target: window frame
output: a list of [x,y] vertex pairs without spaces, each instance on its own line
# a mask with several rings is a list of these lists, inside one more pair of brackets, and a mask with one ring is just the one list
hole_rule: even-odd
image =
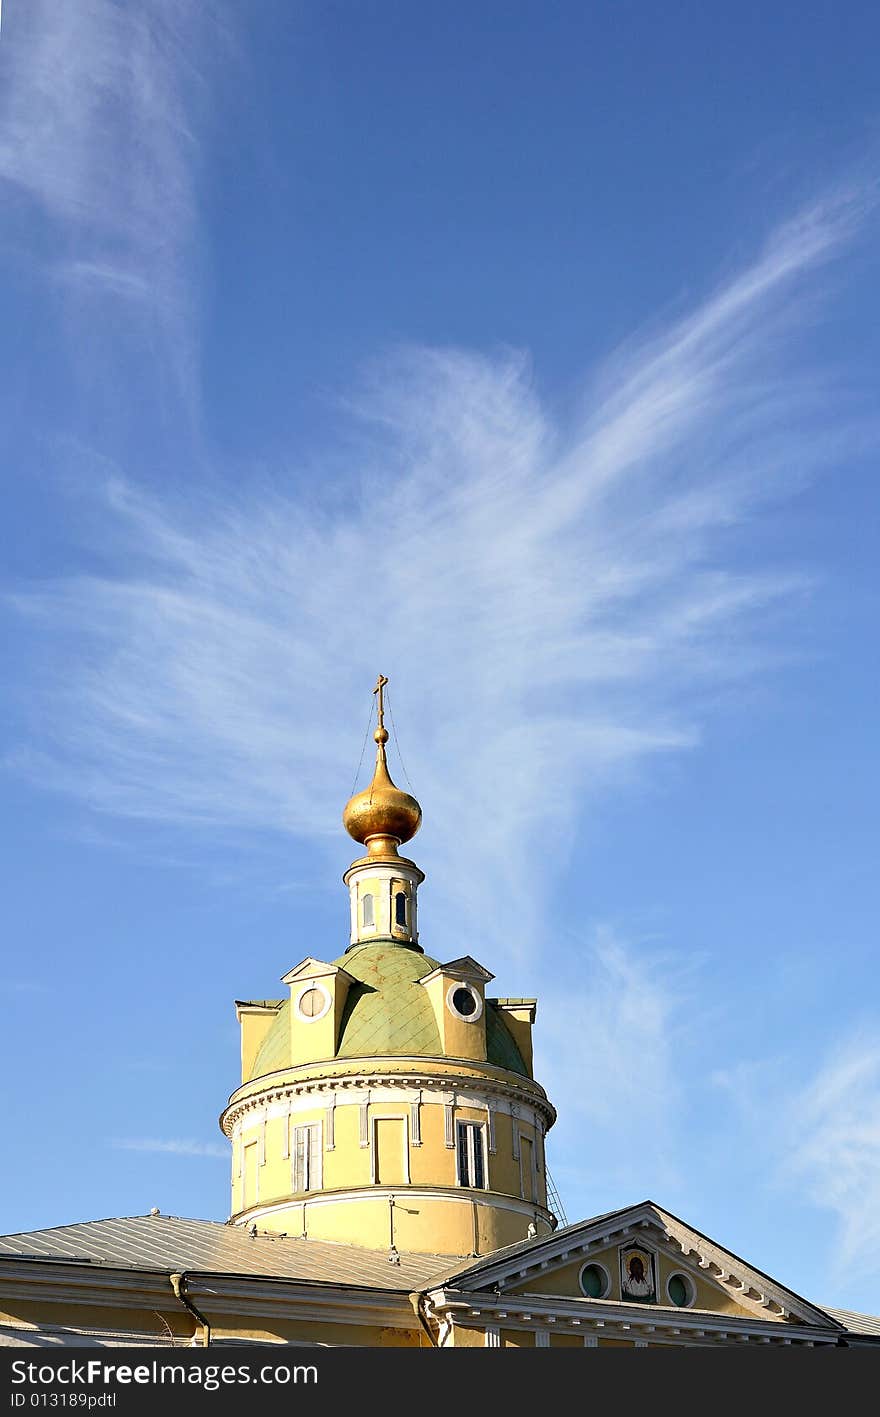
[[[446,1005],[449,1011],[456,1019],[469,1024],[477,1023],[483,1015],[483,1000],[478,990],[470,982],[454,979],[447,990],[446,995]],[[463,1014],[454,1003],[454,996],[460,990],[464,990],[470,997],[475,1005],[474,1010],[471,1014]]]
[[[333,999],[331,993],[322,982],[315,980],[307,980],[298,992],[295,1001],[295,1010],[297,1018],[305,1024],[313,1024],[318,1022],[326,1016],[333,1004]],[[312,991],[316,992],[322,999],[321,1008],[314,1014],[306,1014],[302,1008],[302,1002],[306,995]]]
[[[594,1259],[588,1259],[581,1265],[578,1276],[578,1287],[586,1299],[604,1299],[610,1296],[612,1282],[611,1273],[605,1265]],[[587,1269],[594,1269],[600,1272],[603,1277],[603,1285],[602,1292],[597,1296],[588,1295],[584,1287],[583,1278]]]
[[[666,1297],[671,1305],[677,1308],[686,1309],[693,1307],[696,1299],[696,1285],[693,1278],[683,1269],[676,1269],[667,1276],[665,1282]],[[686,1299],[681,1305],[674,1299],[670,1290],[670,1286],[675,1278],[683,1281],[686,1292]]]
[[[486,1123],[477,1121],[456,1119],[456,1179],[459,1186],[469,1189],[489,1190],[489,1186]],[[481,1179],[476,1179],[479,1172]]]
[[[323,1186],[322,1125],[320,1120],[292,1125],[289,1150],[291,1163],[291,1188],[294,1195],[305,1194],[321,1190]],[[307,1134],[306,1141],[301,1152],[299,1145],[299,1136],[303,1133]],[[314,1143],[310,1134],[314,1132],[316,1139]],[[304,1185],[297,1184],[302,1180],[306,1181]]]

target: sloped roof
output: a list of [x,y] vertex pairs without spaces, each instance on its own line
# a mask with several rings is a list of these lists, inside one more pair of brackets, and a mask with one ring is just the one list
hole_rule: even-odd
[[[398,1265],[390,1263],[387,1250],[367,1250],[348,1244],[263,1233],[251,1237],[243,1228],[217,1222],[166,1216],[136,1216],[100,1220],[0,1236],[0,1279],[4,1260],[80,1265],[101,1269],[236,1276],[409,1294],[443,1285],[456,1289],[464,1278],[463,1293],[479,1288],[480,1273],[529,1253],[538,1257],[548,1242],[535,1239],[500,1249],[476,1261],[435,1254],[400,1253]],[[835,1308],[815,1306],[818,1313],[856,1338],[880,1340],[880,1318]],[[559,1239],[622,1217],[641,1207],[626,1207],[556,1231],[551,1239]],[[602,1309],[606,1301],[589,1300],[592,1309]],[[663,1306],[652,1306],[652,1312],[665,1311]],[[681,1318],[681,1309],[669,1310]]]
[[[350,988],[341,1024],[337,1057],[444,1056],[431,998],[418,981],[439,967],[438,961],[416,950],[389,941],[357,945],[333,962],[357,981]],[[290,1065],[290,1044],[289,1001],[283,1002],[256,1055],[249,1081]],[[529,1075],[514,1039],[494,1002],[486,1001],[486,1033],[488,1062],[523,1076]]]
[[164,1216],[136,1216],[92,1221],[41,1230],[0,1236],[0,1275],[4,1259],[78,1263],[100,1268],[127,1269],[160,1273],[193,1272],[234,1275],[409,1292],[426,1284],[432,1275],[449,1269],[450,1257],[401,1252],[398,1265],[390,1263],[387,1250],[375,1251],[341,1243],[260,1233],[252,1238],[244,1228],[211,1221]]
[[867,1315],[847,1310],[822,1306],[824,1312],[844,1325],[850,1333],[880,1338],[880,1316]]

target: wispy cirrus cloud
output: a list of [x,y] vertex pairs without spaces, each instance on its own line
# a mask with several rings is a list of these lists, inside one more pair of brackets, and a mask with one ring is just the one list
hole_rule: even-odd
[[706,693],[761,671],[785,647],[767,612],[805,593],[802,576],[755,566],[742,552],[753,518],[868,435],[850,407],[836,405],[798,356],[799,317],[818,286],[818,268],[840,251],[865,217],[866,202],[856,193],[818,205],[774,233],[755,262],[683,317],[618,354],[586,381],[580,414],[566,426],[542,405],[526,358],[411,347],[377,363],[346,407],[357,474],[339,475],[339,450],[269,489],[255,479],[228,495],[190,488],[186,500],[159,500],[119,476],[105,481],[103,555],[116,550],[116,572],[49,584],[16,600],[47,652],[48,691],[14,764],[46,785],[72,793],[97,812],[200,831],[213,828],[280,833],[316,840],[336,833],[376,671],[389,673],[409,770],[427,814],[417,853],[432,869],[425,918],[477,921],[497,960],[525,951],[544,912],[552,869],[535,885],[534,851],[564,859],[578,815],[655,755],[681,751],[699,742]]
[[[179,379],[192,383],[194,300],[190,255],[196,220],[195,180],[199,115],[205,107],[205,72],[228,33],[228,19],[212,0],[145,0],[133,6],[110,0],[29,0],[28,4],[8,7],[0,52],[0,183],[5,187],[6,239],[11,239],[11,197],[17,196],[30,219],[36,211],[46,220],[45,238],[34,240],[34,226],[28,223],[20,244],[41,261],[77,302],[97,297],[127,302],[129,319],[136,315],[153,333],[166,339],[169,362]],[[77,303],[75,325],[79,337],[91,324]]]
[[712,1080],[732,1102],[729,1119],[742,1129],[728,1148],[750,1158],[755,1185],[783,1195],[791,1206],[817,1208],[836,1217],[837,1224],[829,1235],[818,1226],[815,1263],[824,1274],[823,1282],[826,1301],[835,1293],[849,1295],[849,1305],[872,1311],[875,1276],[880,1264],[880,1036],[875,1023],[852,1026],[828,1044],[823,1057],[810,1050],[806,1060],[789,1051],[737,1063],[717,1071]]
[[829,1055],[809,1081],[792,1096],[786,1112],[786,1153],[781,1166],[782,1181],[805,1187],[813,1202],[837,1214],[839,1225],[834,1267],[837,1281],[854,1268],[865,1277],[880,1270],[880,1034],[865,1032],[851,1038]]
[[111,1144],[114,1149],[140,1152],[169,1154],[187,1157],[204,1157],[229,1161],[230,1149],[219,1144],[201,1142],[185,1139],[134,1138],[114,1140]]
[[[612,1194],[634,1201],[659,1192],[667,1193],[677,1184],[681,1155],[678,1122],[682,1096],[681,1067],[693,984],[686,963],[641,941],[625,941],[611,928],[601,925],[576,952],[578,981],[568,979],[563,993],[551,981],[542,988],[540,1033],[541,1065],[538,1070],[560,1115],[550,1141],[551,1163],[566,1206],[595,1212]],[[555,1163],[556,1156],[584,1157],[583,1164]],[[598,1197],[593,1189],[599,1175],[606,1192]],[[585,1129],[592,1140],[586,1152],[581,1142]],[[601,1169],[591,1164],[591,1158],[602,1155]]]

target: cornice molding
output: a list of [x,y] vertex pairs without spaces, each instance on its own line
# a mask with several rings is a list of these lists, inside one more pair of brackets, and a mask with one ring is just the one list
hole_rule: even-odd
[[[187,1270],[187,1293],[208,1316],[234,1315],[244,1319],[257,1317],[288,1321],[346,1323],[401,1328],[419,1327],[405,1290],[352,1288],[332,1283],[323,1284],[288,1279]],[[8,1269],[5,1260],[0,1275],[4,1300],[78,1307],[97,1307],[136,1312],[174,1311],[177,1305],[167,1273],[123,1271],[70,1264],[59,1274],[57,1263],[39,1265],[39,1261],[16,1261]]]
[[772,1321],[683,1309],[667,1310],[658,1306],[583,1299],[566,1299],[537,1295],[485,1295],[443,1286],[425,1292],[433,1313],[448,1319],[452,1324],[465,1327],[496,1325],[533,1330],[549,1326],[561,1333],[588,1333],[602,1336],[658,1342],[677,1340],[714,1343],[736,1341],[783,1346],[835,1346],[841,1330],[811,1325],[787,1325]]
[[360,1094],[374,1090],[399,1089],[407,1093],[420,1091],[424,1105],[436,1105],[433,1096],[423,1094],[443,1094],[443,1105],[457,1095],[481,1095],[486,1099],[501,1097],[532,1109],[543,1118],[545,1133],[556,1119],[556,1112],[543,1093],[539,1096],[530,1088],[480,1074],[455,1076],[417,1070],[388,1073],[376,1068],[368,1072],[338,1074],[321,1078],[291,1079],[274,1083],[237,1099],[235,1093],[219,1119],[221,1130],[230,1140],[238,1121],[249,1112],[264,1112],[271,1106],[313,1094],[318,1098],[334,1093],[337,1107],[355,1099],[345,1097],[346,1092]]
[[246,1098],[252,1090],[258,1092],[267,1087],[299,1082],[326,1083],[341,1075],[386,1076],[404,1076],[413,1071],[429,1073],[436,1078],[450,1077],[481,1078],[506,1086],[517,1088],[540,1100],[556,1115],[544,1089],[535,1079],[481,1060],[448,1056],[417,1054],[332,1057],[280,1068],[241,1083],[228,1097],[227,1108]]

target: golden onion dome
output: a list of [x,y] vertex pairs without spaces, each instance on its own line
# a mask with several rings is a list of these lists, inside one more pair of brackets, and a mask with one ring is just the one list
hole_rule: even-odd
[[397,855],[397,846],[413,837],[421,824],[421,807],[413,796],[397,788],[389,775],[385,747],[389,737],[384,725],[383,689],[388,680],[381,674],[374,692],[378,694],[378,726],[373,734],[378,749],[372,782],[365,790],[351,797],[343,811],[343,825],[354,840],[366,845],[369,855]]

